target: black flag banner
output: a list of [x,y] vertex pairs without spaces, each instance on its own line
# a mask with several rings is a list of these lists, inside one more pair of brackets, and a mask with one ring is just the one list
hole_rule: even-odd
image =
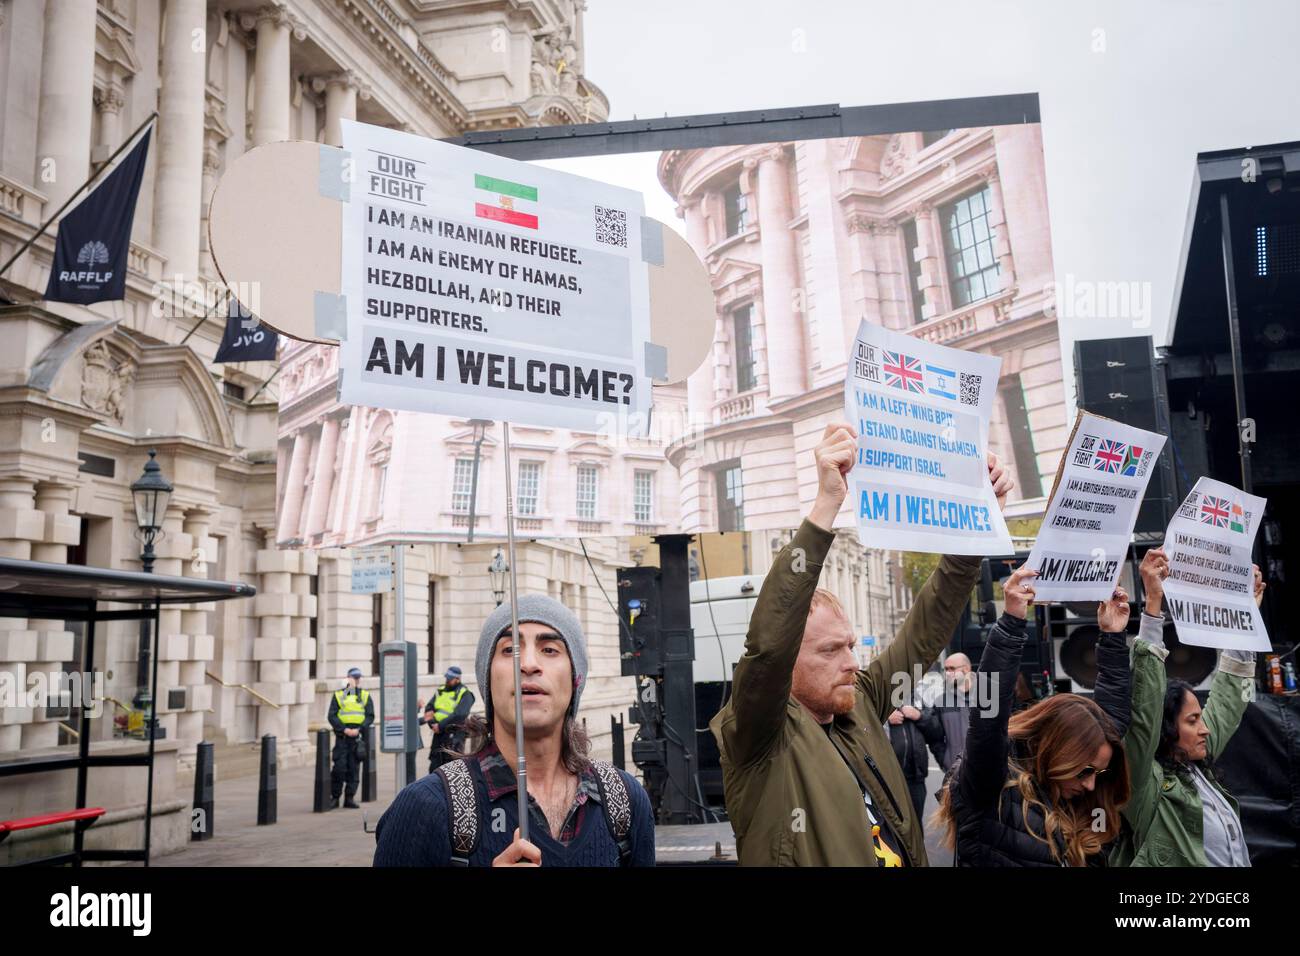
[[231,296],[229,301],[228,314],[224,336],[214,359],[214,363],[226,363],[276,359],[278,336],[276,332],[261,325],[257,318],[246,312],[237,300]]
[[54,261],[44,298],[49,301],[86,304],[124,299],[130,235],[147,154],[151,130],[146,130],[138,143],[109,175],[59,222]]

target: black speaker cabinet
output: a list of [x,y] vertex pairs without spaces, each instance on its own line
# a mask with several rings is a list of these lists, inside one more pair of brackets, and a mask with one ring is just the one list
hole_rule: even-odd
[[[1151,337],[1145,336],[1118,339],[1084,340],[1075,342],[1075,367],[1078,408],[1162,435],[1169,435],[1167,394],[1162,369],[1156,365]],[[1141,536],[1163,536],[1176,507],[1171,445],[1167,441],[1149,483],[1135,526],[1135,533]]]

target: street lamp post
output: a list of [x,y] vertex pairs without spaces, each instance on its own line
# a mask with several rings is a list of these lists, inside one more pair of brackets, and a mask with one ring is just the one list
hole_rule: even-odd
[[474,441],[474,454],[471,479],[471,491],[468,522],[467,543],[473,542],[476,514],[477,481],[481,452],[481,447],[485,437],[487,427],[492,424],[490,420],[472,419],[470,423],[473,429]]
[[[163,476],[156,460],[156,450],[151,448],[141,476],[130,486],[136,514],[137,532],[144,545],[140,556],[144,572],[152,574],[155,558],[154,543],[162,537],[162,526],[173,487]],[[138,691],[134,701],[135,706],[146,710],[145,726],[148,736],[153,735],[153,702],[151,697],[149,680],[151,649],[148,620],[141,620],[140,625],[137,676]]]
[[496,606],[500,606],[504,602],[506,579],[510,569],[504,558],[502,550],[498,547],[488,568],[490,578]]

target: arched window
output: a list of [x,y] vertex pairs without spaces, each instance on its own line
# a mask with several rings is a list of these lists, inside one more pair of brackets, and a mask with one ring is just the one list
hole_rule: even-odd
[[365,514],[370,521],[377,520],[382,514],[387,489],[388,469],[392,445],[392,416],[386,412],[377,416],[372,423],[367,438],[367,447],[366,456],[369,472],[367,487]]

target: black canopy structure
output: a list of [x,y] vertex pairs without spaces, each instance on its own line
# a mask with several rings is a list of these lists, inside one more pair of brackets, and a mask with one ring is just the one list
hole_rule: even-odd
[[[249,584],[12,559],[0,558],[0,617],[38,618],[82,622],[85,626],[81,663],[82,672],[95,671],[96,624],[110,621],[141,620],[152,621],[150,700],[157,702],[158,618],[161,605],[203,603],[255,596],[257,590]],[[0,762],[0,778],[24,774],[76,769],[77,775],[75,809],[85,809],[89,768],[113,766],[136,766],[148,769],[144,823],[144,845],[141,849],[105,850],[84,848],[84,826],[75,826],[73,851],[26,862],[30,863],[79,865],[84,861],[136,861],[148,866],[150,849],[155,738],[151,723],[146,725],[147,752],[140,754],[91,754],[90,711],[94,705],[83,696],[80,702],[81,718],[77,755],[32,756]],[[100,609],[100,604],[136,605],[121,609]]]
[[[1203,474],[1267,498],[1269,503],[1256,543],[1256,559],[1270,582],[1285,582],[1287,569],[1300,568],[1300,446],[1295,440],[1300,374],[1300,141],[1203,153],[1197,156],[1174,298],[1170,343],[1163,351],[1180,497]],[[1289,624],[1300,610],[1300,595],[1282,585],[1265,592],[1274,645],[1283,647],[1296,641]]]

